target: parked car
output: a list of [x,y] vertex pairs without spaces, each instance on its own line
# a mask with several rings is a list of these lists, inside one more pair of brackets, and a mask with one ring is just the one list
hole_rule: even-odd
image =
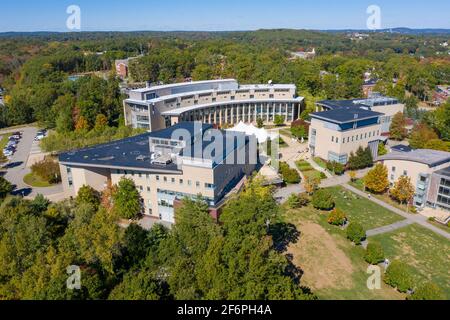
[[9,147],[13,147],[17,146],[17,142],[15,141],[9,141],[6,146],[8,148]]
[[7,157],[9,157],[13,155],[14,153],[12,150],[8,148],[7,150],[6,147],[3,151],[3,154]]
[[8,138],[11,139],[19,140],[21,139],[21,135],[19,134],[13,133],[15,134],[13,134]]

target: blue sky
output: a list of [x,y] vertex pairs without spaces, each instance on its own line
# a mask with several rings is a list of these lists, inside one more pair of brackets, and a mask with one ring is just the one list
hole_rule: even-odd
[[70,5],[78,5],[81,9],[81,31],[178,30],[251,30],[263,28],[328,29],[343,29],[348,28],[365,29],[368,16],[366,10],[369,5],[375,4],[381,8],[382,28],[400,27],[423,28],[450,28],[450,0],[440,0],[417,1],[409,0],[341,0],[337,1],[313,0],[122,0],[68,0],[42,0],[38,1],[8,0],[0,0],[0,32],[11,31],[68,31],[66,27],[67,14],[65,9]]

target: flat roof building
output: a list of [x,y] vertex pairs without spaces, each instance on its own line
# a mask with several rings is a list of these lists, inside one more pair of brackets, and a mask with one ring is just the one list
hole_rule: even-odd
[[355,153],[359,147],[370,148],[374,157],[377,157],[378,145],[380,139],[381,129],[380,121],[381,113],[359,108],[343,108],[341,109],[334,109],[327,111],[312,113],[309,135],[309,142],[310,152],[313,157],[319,157],[327,161],[334,161],[343,164],[347,163],[352,152]]
[[409,176],[416,191],[414,199],[414,205],[419,208],[427,206],[446,210],[450,212],[450,153],[442,151],[423,149],[414,150],[406,148],[402,149],[398,148],[392,152],[377,159],[381,162],[388,168],[389,180],[392,186],[398,180],[400,176]]
[[166,129],[91,147],[63,153],[59,157],[60,166],[64,190],[68,195],[75,196],[83,185],[88,185],[99,191],[103,191],[109,184],[117,184],[123,176],[134,181],[140,193],[142,201],[142,214],[171,223],[175,223],[174,207],[176,203],[185,197],[193,198],[200,194],[209,205],[211,213],[216,219],[220,207],[229,192],[254,171],[257,165],[257,140],[242,133],[213,129],[212,125],[195,122],[184,122]]
[[276,115],[282,115],[286,123],[290,123],[299,117],[303,104],[303,97],[296,97],[296,86],[291,84],[240,85],[235,79],[214,80],[190,82],[153,86],[129,91],[129,99],[124,100],[125,123],[135,128],[144,128],[150,131],[160,130],[181,122],[199,121],[219,126],[227,124],[232,125],[240,122],[255,123],[259,117],[266,123],[273,123]]
[[374,94],[366,99],[338,100],[325,100],[317,102],[317,111],[340,110],[344,112],[347,110],[360,109],[383,113],[380,117],[381,131],[382,134],[388,134],[389,132],[393,117],[400,112],[404,113],[405,106],[396,99],[395,98],[385,97],[378,94]]

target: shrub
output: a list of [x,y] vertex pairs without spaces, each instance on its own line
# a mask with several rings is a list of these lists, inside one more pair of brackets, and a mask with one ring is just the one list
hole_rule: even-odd
[[306,139],[308,138],[309,133],[309,129],[310,125],[305,121],[300,119],[293,122],[292,121],[291,128],[291,132],[293,136],[299,139],[303,138]]
[[48,183],[52,183],[52,184],[61,182],[61,175],[58,163],[52,159],[48,157],[43,160],[43,161],[36,163],[31,166],[31,170],[33,174],[38,176]]
[[300,206],[300,202],[299,195],[297,194],[291,194],[287,200],[287,205],[288,203],[289,208],[293,209],[301,207]]
[[344,173],[345,169],[344,165],[335,161],[331,161],[333,162],[327,162],[327,168],[329,171],[335,173],[333,174],[341,175]]
[[285,183],[290,184],[296,184],[300,183],[301,179],[299,174],[296,169],[290,168],[288,164],[284,162],[280,162],[279,170]]
[[303,207],[307,206],[310,202],[310,198],[307,193],[303,193],[299,195],[299,202],[301,207]]
[[357,245],[360,245],[362,242],[366,237],[366,233],[364,229],[360,224],[356,222],[351,222],[347,229],[347,238]]
[[275,115],[274,122],[275,125],[278,126],[283,126],[285,122],[285,117],[281,115]]
[[446,300],[446,297],[442,289],[434,283],[428,282],[418,288],[408,299],[411,300]]
[[376,265],[384,261],[384,252],[382,247],[380,243],[376,242],[370,242],[367,247],[365,254],[365,259],[369,264]]
[[385,274],[384,281],[387,284],[401,292],[406,292],[413,287],[413,279],[409,267],[404,263],[398,260],[394,260],[388,267]]
[[288,205],[291,209],[300,208],[305,206],[308,205],[309,201],[309,197],[305,194],[291,194],[288,199],[287,201]]
[[13,189],[13,187],[11,183],[3,177],[0,176],[0,199],[2,199],[6,197]]
[[94,208],[98,208],[98,207],[100,203],[100,193],[91,187],[89,186],[83,185],[79,190],[76,199],[75,199],[77,204],[79,205],[84,203],[85,204],[89,204],[93,206]]
[[335,208],[330,213],[328,217],[328,223],[333,225],[340,226],[344,225],[345,221],[346,223],[347,218],[345,214],[341,209]]
[[335,202],[332,195],[329,191],[324,189],[320,189],[313,194],[312,201],[314,208],[321,210],[330,210],[334,208]]

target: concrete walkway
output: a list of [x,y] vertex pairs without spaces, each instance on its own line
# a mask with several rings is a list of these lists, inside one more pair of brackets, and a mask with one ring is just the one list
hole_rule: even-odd
[[407,221],[402,221],[405,225],[399,227],[398,223],[373,230],[369,230],[368,233],[375,233],[371,235],[386,233],[414,223],[416,223],[446,238],[450,240],[450,234],[443,230],[428,223],[427,218],[421,215],[417,214],[410,214],[390,205],[383,201],[373,197],[353,187],[347,184],[343,184],[343,187],[350,191],[379,205],[407,219]]
[[390,232],[406,227],[409,225],[414,224],[414,222],[408,219],[405,219],[405,220],[389,225],[370,230],[366,232],[367,237],[373,236]]

